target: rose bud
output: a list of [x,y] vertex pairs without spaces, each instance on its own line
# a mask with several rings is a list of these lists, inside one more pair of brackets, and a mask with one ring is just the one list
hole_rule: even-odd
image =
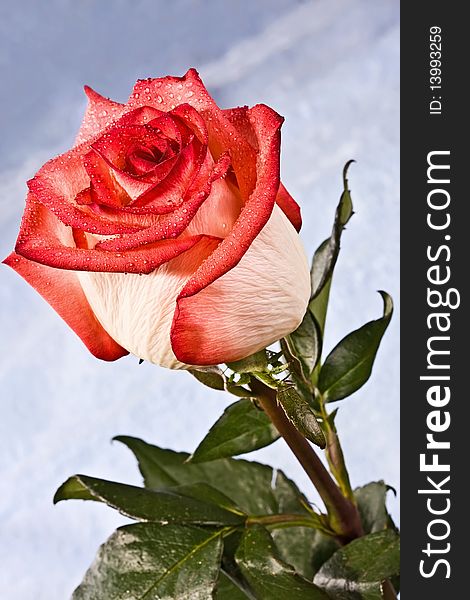
[[99,359],[114,360],[128,353],[168,368],[183,368],[187,365],[211,365],[242,359],[290,333],[300,324],[309,301],[310,281],[307,260],[297,232],[301,225],[299,208],[279,181],[281,116],[265,105],[220,110],[193,68],[184,77],[138,80],[127,104],[114,103],[86,87],[89,103],[74,148],[46,163],[28,183],[29,192],[15,251],[5,261],[42,295]]

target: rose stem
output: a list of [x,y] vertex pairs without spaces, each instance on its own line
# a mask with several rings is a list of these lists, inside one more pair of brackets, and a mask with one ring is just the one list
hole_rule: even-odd
[[397,595],[393,585],[389,579],[387,579],[382,582],[382,591],[383,599],[386,600],[397,600]]
[[340,543],[346,543],[364,534],[359,514],[355,505],[343,495],[312,447],[290,422],[277,402],[275,390],[258,381],[252,381],[252,390],[258,394],[257,401],[261,407],[268,416],[293,453],[316,488],[328,511],[333,529],[337,532],[337,538]]

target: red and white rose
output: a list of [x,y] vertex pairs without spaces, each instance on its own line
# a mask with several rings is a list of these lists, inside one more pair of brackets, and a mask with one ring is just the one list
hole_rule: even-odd
[[281,116],[265,105],[220,110],[192,68],[184,77],[138,80],[127,104],[113,102],[86,88],[89,104],[74,148],[45,164],[28,184],[29,194],[15,251],[5,261],[41,294],[80,337],[95,356],[112,361],[130,352],[154,363],[173,368],[189,365],[210,365],[242,359],[294,330],[302,320],[309,299],[310,283],[307,261],[297,231],[301,225],[299,208],[282,185],[279,176]]

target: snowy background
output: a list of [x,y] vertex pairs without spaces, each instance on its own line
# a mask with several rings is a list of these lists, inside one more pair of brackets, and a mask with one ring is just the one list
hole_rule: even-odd
[[[303,239],[309,255],[328,234],[341,188],[341,167],[350,157],[358,160],[349,173],[356,213],[344,235],[342,253],[336,272],[329,318],[327,349],[346,333],[381,314],[382,302],[375,290],[386,289],[398,300],[398,127],[398,0],[266,0],[227,2],[216,0],[117,0],[110,2],[87,0],[19,0],[1,4],[0,17],[2,85],[0,104],[2,119],[0,175],[0,255],[6,256],[14,244],[26,194],[25,182],[50,157],[70,148],[87,102],[81,88],[86,83],[115,100],[125,101],[137,77],[181,75],[194,65],[221,107],[265,102],[284,115],[282,173],[287,188],[302,206],[304,219]],[[9,600],[63,600],[69,597],[102,542],[124,518],[99,504],[71,502],[52,507],[53,492],[64,479],[76,472],[139,484],[140,480],[131,452],[109,440],[116,434],[130,434],[165,447],[192,451],[231,399],[196,384],[189,375],[139,364],[133,356],[108,365],[93,358],[47,304],[12,271],[1,267],[1,403],[0,595]],[[373,377],[366,387],[342,404],[338,420],[354,485],[382,478],[395,487],[399,483],[398,384],[398,319],[396,313],[378,356]],[[256,458],[284,469],[314,499],[310,484],[281,441],[255,454]],[[391,512],[398,518],[398,502],[390,497]]]

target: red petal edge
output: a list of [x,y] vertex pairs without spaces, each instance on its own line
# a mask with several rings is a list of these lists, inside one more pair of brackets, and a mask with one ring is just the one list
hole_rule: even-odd
[[166,111],[175,110],[177,105],[184,104],[190,105],[203,117],[209,136],[209,149],[216,160],[222,153],[229,151],[233,167],[237,177],[239,187],[243,198],[247,200],[256,185],[256,153],[249,141],[243,136],[229,119],[227,114],[217,106],[207,90],[195,69],[190,69],[183,77],[167,77],[155,79],[139,80],[134,87],[127,106],[131,109],[147,104]]
[[280,130],[283,120],[278,114],[265,105],[258,105],[249,110],[249,118],[258,141],[259,149],[257,160],[257,181],[256,186],[244,207],[230,234],[226,237],[190,279],[179,294],[171,331],[172,348],[178,360],[188,364],[201,365],[211,365],[225,362],[226,356],[215,354],[209,341],[203,342],[203,336],[197,336],[195,324],[198,318],[198,293],[217,279],[237,265],[271,215],[279,188]]
[[302,226],[302,222],[301,211],[299,206],[292,197],[281,182],[279,188],[276,199],[277,204],[281,209],[293,225],[297,232],[299,232]]
[[[249,108],[245,106],[224,110],[223,112],[228,119],[236,128],[239,132],[250,144],[258,152],[258,142],[249,117]],[[291,222],[296,230],[300,231],[302,224],[301,211],[299,206],[285,188],[281,182],[280,184],[276,200],[278,205]]]
[[195,186],[198,189],[192,194],[190,198],[186,201],[170,215],[163,216],[156,225],[147,228],[135,234],[129,234],[123,237],[118,237],[103,241],[98,243],[96,247],[103,250],[110,251],[120,251],[127,250],[170,237],[182,234],[211,192],[213,182],[220,178],[225,176],[230,165],[230,158],[227,154],[223,154],[219,159],[212,169],[208,178],[205,182],[201,182],[201,187]]
[[30,260],[58,269],[105,272],[124,272],[148,274],[158,267],[193,247],[203,236],[199,235],[160,241],[154,244],[149,244],[138,250],[123,252],[109,252],[97,249],[91,249],[76,247],[73,237],[72,229],[66,226],[51,212],[30,194],[28,198],[15,250],[20,255]]
[[59,270],[30,261],[13,252],[3,262],[12,268],[32,286],[51,306],[81,339],[93,355],[100,359],[113,362],[129,353],[110,337],[96,318],[87,300],[79,282],[77,275],[72,271]]
[[127,110],[126,105],[120,104],[102,96],[87,85],[84,89],[89,101],[83,120],[82,124],[76,138],[75,145],[78,145],[91,139],[104,129],[123,115]]

